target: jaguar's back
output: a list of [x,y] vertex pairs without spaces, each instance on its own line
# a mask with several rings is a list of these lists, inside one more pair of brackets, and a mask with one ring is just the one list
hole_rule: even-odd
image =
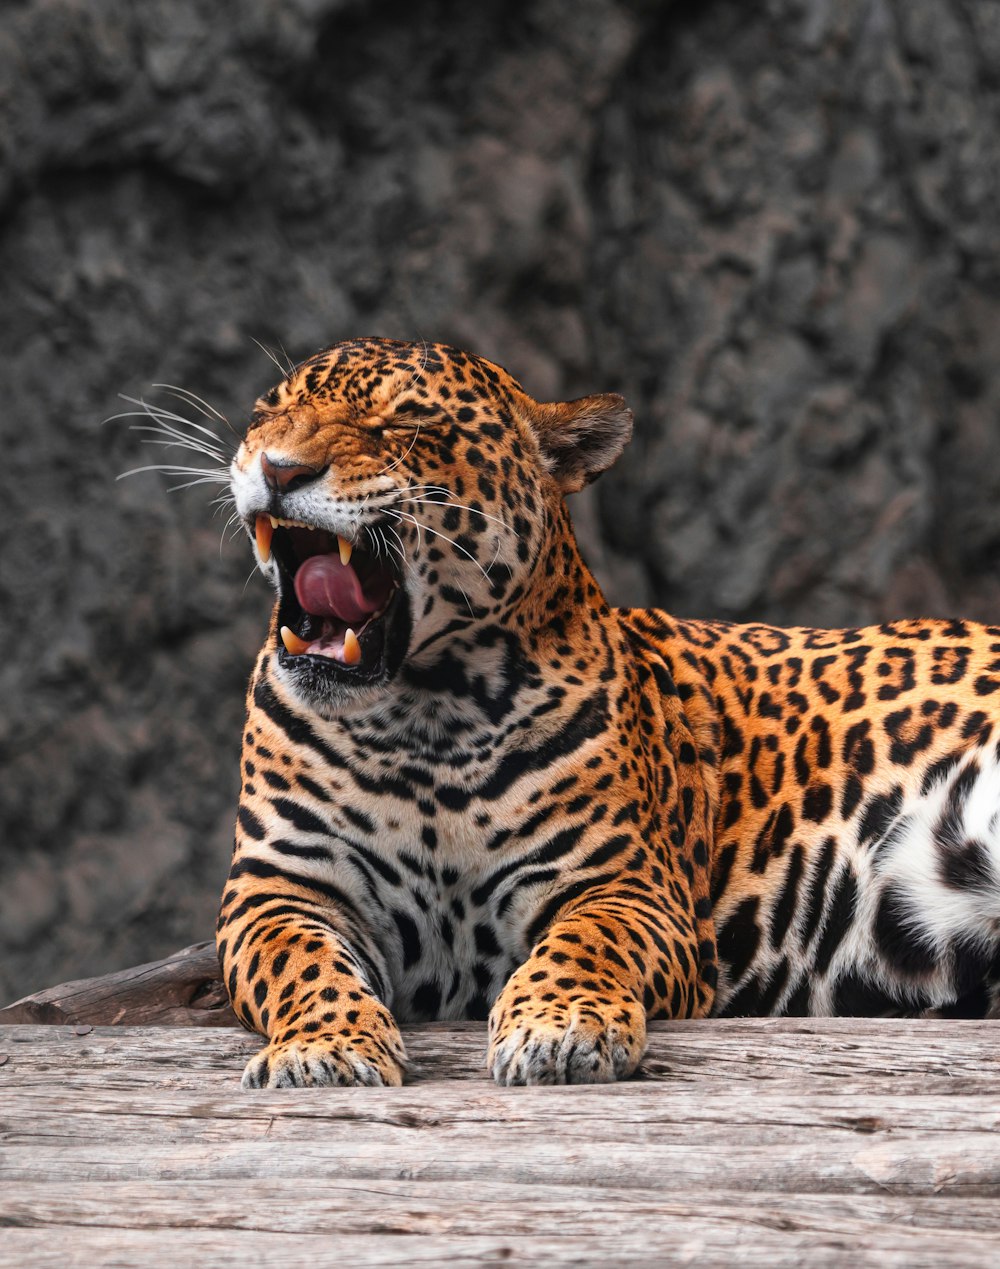
[[367,340],[338,345],[301,366],[260,403],[231,471],[237,506],[278,597],[251,683],[236,848],[218,925],[220,955],[236,1012],[270,1042],[246,1070],[246,1084],[400,1081],[405,1063],[396,1017],[489,1017],[492,1074],[504,1082],[598,1081],[628,1074],[642,1056],[647,1016],[990,1007],[1000,905],[995,820],[1000,800],[994,730],[999,638],[995,629],[959,623],[899,623],[874,630],[831,632],[675,621],[660,612],[612,611],[580,557],[562,498],[610,466],[629,437],[631,417],[618,396],[540,405],[498,366],[445,347]]

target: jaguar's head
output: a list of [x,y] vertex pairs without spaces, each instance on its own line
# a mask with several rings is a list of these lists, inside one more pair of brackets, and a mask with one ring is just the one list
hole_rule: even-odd
[[250,425],[230,469],[236,507],[277,596],[271,635],[280,675],[305,704],[328,716],[384,690],[405,663],[429,665],[450,638],[467,637],[473,627],[517,621],[536,569],[561,565],[551,558],[551,532],[565,493],[576,491],[615,461],[631,433],[631,415],[618,395],[601,395],[566,403],[536,403],[507,372],[483,359],[440,345],[365,339],[338,344],[308,360],[257,402]]

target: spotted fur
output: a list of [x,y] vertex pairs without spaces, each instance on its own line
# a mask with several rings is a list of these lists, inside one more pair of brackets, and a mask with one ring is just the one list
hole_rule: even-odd
[[[259,403],[232,469],[233,494],[249,531],[262,513],[336,533],[399,569],[400,592],[357,668],[288,653],[280,640],[281,594],[250,683],[236,846],[218,925],[220,961],[238,1017],[269,1040],[244,1073],[245,1086],[339,1083],[399,1084],[406,1066],[397,1020],[489,1019],[489,1070],[500,1083],[595,1082],[629,1076],[644,1052],[646,1018],[718,1014],[987,1013],[995,1009],[1000,929],[1000,627],[921,620],[839,632],[676,620],[661,612],[611,609],[579,554],[563,499],[612,464],[629,437],[630,416],[618,396],[541,405],[498,366],[446,347],[365,340],[337,345],[300,366]],[[265,479],[264,456],[291,475],[284,486]],[[261,565],[280,589],[275,559]]]

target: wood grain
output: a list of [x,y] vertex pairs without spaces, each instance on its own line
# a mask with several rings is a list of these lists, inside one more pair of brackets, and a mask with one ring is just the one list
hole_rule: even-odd
[[653,1024],[640,1079],[605,1088],[499,1089],[485,1079],[483,1026],[434,1024],[404,1030],[412,1065],[404,1088],[241,1093],[238,1075],[259,1038],[230,1029],[5,1026],[0,1034],[0,1266],[197,1264],[209,1266],[323,1264],[379,1265],[600,1264],[985,1266],[1000,1263],[1000,1085],[993,1024],[981,1022],[765,1019]]

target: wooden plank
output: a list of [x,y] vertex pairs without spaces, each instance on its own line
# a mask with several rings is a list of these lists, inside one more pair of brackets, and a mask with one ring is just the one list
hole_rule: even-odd
[[613,1219],[614,1232],[591,1237],[541,1234],[455,1237],[447,1234],[401,1235],[385,1230],[369,1235],[344,1235],[334,1228],[317,1235],[254,1232],[173,1230],[166,1238],[161,1231],[75,1230],[68,1234],[22,1230],[5,1231],[0,1263],[3,1269],[60,1269],[100,1265],[128,1269],[133,1266],[198,1265],[200,1269],[225,1269],[229,1267],[309,1265],[396,1269],[401,1265],[481,1269],[485,1265],[530,1266],[683,1265],[728,1267],[736,1264],[770,1269],[851,1266],[898,1269],[939,1269],[943,1266],[995,1269],[1000,1245],[979,1235],[932,1235],[926,1231],[884,1230],[872,1225],[842,1229],[790,1231],[690,1215],[668,1229],[648,1230]]
[[[487,1187],[496,1181],[541,1183],[562,1174],[594,1187],[661,1185],[674,1192],[720,1187],[748,1191],[776,1189],[808,1193],[866,1193],[878,1186],[891,1193],[921,1196],[945,1193],[982,1197],[995,1196],[1000,1186],[1000,1148],[988,1132],[887,1136],[860,1142],[841,1132],[821,1128],[790,1134],[754,1124],[701,1141],[695,1124],[670,1136],[621,1128],[618,1140],[567,1117],[567,1125],[545,1128],[485,1121],[470,1131],[438,1127],[431,1132],[374,1124],[370,1118],[337,1129],[328,1121],[314,1120],[316,1137],[303,1133],[290,1137],[280,1135],[281,1107],[274,1107],[273,1121],[258,1122],[249,1140],[235,1140],[211,1121],[197,1137],[178,1140],[152,1118],[145,1121],[141,1137],[127,1124],[118,1138],[71,1143],[49,1127],[6,1143],[0,1173],[3,1183],[60,1177],[63,1182],[145,1180],[169,1177],[210,1181],[244,1178],[320,1177],[329,1173],[365,1180],[405,1178],[441,1182],[473,1177]],[[90,1132],[90,1123],[78,1127],[82,1135]]]
[[480,1024],[435,1024],[405,1030],[412,1068],[403,1089],[328,1089],[241,1093],[238,1074],[260,1039],[231,1029],[43,1027],[0,1027],[0,1266],[297,1263],[532,1264],[665,1263],[774,1265],[992,1265],[1000,1262],[1000,1086],[993,1024],[979,1022],[757,1019],[653,1024],[643,1078],[610,1087],[500,1089],[484,1077],[485,1030]]
[[180,950],[169,957],[98,977],[66,982],[18,1000],[0,1010],[0,1025],[21,1024],[156,1025],[167,1026],[239,1026],[222,983],[214,941],[205,941]]
[[595,1237],[607,1232],[608,1215],[617,1210],[650,1232],[667,1231],[690,1216],[749,1226],[821,1227],[830,1232],[853,1226],[899,1226],[916,1230],[1000,1235],[1000,1198],[956,1200],[934,1195],[915,1207],[909,1198],[884,1194],[823,1196],[777,1192],[749,1193],[715,1190],[703,1195],[684,1193],[679,1197],[659,1189],[607,1187],[599,1191],[575,1183],[522,1185],[498,1182],[485,1191],[478,1181],[454,1181],[445,1188],[432,1182],[381,1180],[377,1182],[356,1181],[333,1175],[320,1180],[222,1181],[210,1186],[186,1181],[124,1182],[111,1186],[92,1181],[65,1187],[39,1182],[20,1183],[14,1192],[0,1193],[0,1223],[21,1228],[59,1227],[134,1229],[223,1229],[318,1234],[335,1229],[342,1234],[365,1234],[379,1224],[384,1232],[420,1234],[446,1232],[460,1237],[518,1235],[534,1232]]
[[135,1227],[53,1226],[4,1230],[0,1266],[194,1264],[209,1266],[258,1264],[441,1265],[527,1264],[578,1265],[660,1264],[797,1266],[859,1264],[937,1269],[940,1265],[995,1265],[1000,1243],[995,1233],[957,1228],[941,1231],[927,1225],[903,1226],[852,1213],[804,1212],[799,1220],[779,1202],[768,1209],[743,1208],[739,1195],[731,1195],[731,1207],[687,1208],[654,1202],[647,1206],[613,1206],[519,1207],[505,1199],[493,1204],[471,1197],[470,1206],[453,1221],[440,1213],[436,1202],[423,1214],[411,1212],[406,1202],[388,1193],[379,1206],[352,1215],[350,1207],[314,1207],[310,1199],[282,1212],[282,1204],[265,1202],[249,1228]]
[[[271,1139],[292,1140],[315,1133],[320,1122],[324,1133],[354,1132],[359,1124],[454,1132],[489,1124],[570,1132],[579,1124],[597,1141],[625,1132],[655,1133],[661,1138],[681,1138],[693,1128],[702,1142],[747,1130],[785,1134],[826,1129],[865,1138],[884,1133],[994,1133],[1000,1126],[1000,1110],[992,1094],[957,1092],[947,1098],[931,1095],[901,1095],[874,1090],[845,1097],[835,1090],[764,1089],[749,1097],[741,1090],[704,1091],[638,1082],[620,1085],[503,1089],[484,1083],[480,1089],[464,1082],[453,1094],[427,1085],[396,1090],[300,1089],[214,1094],[209,1103],[202,1091],[146,1089],[132,1093],[93,1085],[73,1111],[74,1121],[94,1139],[124,1131],[141,1132],[155,1122],[160,1139],[195,1140],[208,1131],[216,1140],[239,1139],[280,1112],[280,1127]],[[63,1088],[22,1090],[17,1097],[17,1115],[46,1134],[59,1128],[69,1100]],[[6,1109],[0,1109],[0,1124],[6,1123]]]
[[[903,1094],[882,1052],[877,1072],[855,1076],[849,1094],[829,1077],[838,1057],[820,1046],[814,1060],[827,1075],[789,1064],[760,1079],[761,1063],[748,1063],[750,1084],[729,1085],[705,1064],[717,1059],[724,1039],[746,1052],[747,1024],[657,1027],[652,1048],[669,1048],[672,1062],[716,1032],[716,1042],[702,1059],[702,1081],[639,1080],[605,1088],[499,1089],[487,1081],[430,1081],[395,1090],[309,1090],[244,1094],[236,1088],[239,1060],[220,1071],[211,1089],[190,1080],[178,1087],[174,1072],[187,1064],[171,1042],[184,1033],[189,1054],[221,1045],[228,1056],[235,1038],[229,1032],[88,1032],[42,1029],[10,1036],[10,1060],[0,1070],[0,1084],[20,1088],[15,1113],[0,1105],[5,1146],[0,1172],[5,1179],[42,1179],[56,1168],[66,1181],[151,1179],[163,1174],[219,1178],[325,1175],[334,1157],[343,1176],[542,1181],[563,1167],[594,1185],[642,1186],[650,1175],[687,1189],[711,1184],[756,1190],[770,1187],[819,1192],[864,1191],[873,1183],[923,1195],[952,1190],[989,1195],[1000,1178],[1000,1146],[995,1081],[974,1073],[957,1083],[948,1073],[945,1097],[925,1087]],[[134,1070],[145,1062],[159,1072],[159,1084],[108,1087],[105,1054],[115,1048]],[[482,1030],[437,1028],[434,1038],[447,1064],[482,1050]],[[30,1039],[50,1049],[45,1083],[20,1081],[24,1053],[37,1063],[41,1055]],[[935,1061],[948,1072],[958,1035],[947,1044],[939,1023]],[[934,1047],[929,1036],[921,1041],[925,1067]]]
[[[963,1020],[769,1019],[651,1022],[648,1051],[641,1068],[641,1081],[752,1089],[790,1080],[834,1087],[845,1095],[881,1084],[898,1092],[938,1092],[944,1096],[972,1085],[984,1092],[1000,1093],[996,1023]],[[237,1087],[243,1066],[263,1040],[242,1030],[129,1029],[22,1026],[0,1028],[0,1053],[16,1064],[19,1087],[58,1081],[86,1086],[98,1080],[106,1087],[121,1079],[129,1088],[149,1083],[226,1092]],[[486,1032],[479,1023],[433,1023],[402,1028],[410,1062],[407,1085],[466,1081],[489,1086],[485,1072]]]

